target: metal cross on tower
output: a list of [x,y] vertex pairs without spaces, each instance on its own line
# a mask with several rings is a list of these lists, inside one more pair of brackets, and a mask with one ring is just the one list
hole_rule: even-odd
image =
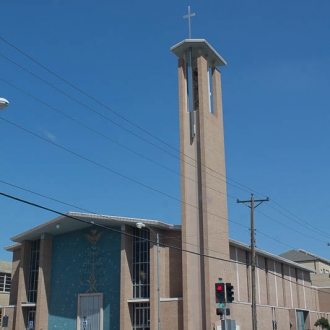
[[188,6],[188,14],[182,17],[184,18],[188,18],[188,22],[189,34],[189,39],[191,39],[191,17],[195,16],[195,13],[191,13],[190,10],[190,6]]

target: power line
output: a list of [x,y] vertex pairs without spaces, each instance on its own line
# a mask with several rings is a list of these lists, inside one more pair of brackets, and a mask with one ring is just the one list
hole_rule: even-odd
[[[196,182],[195,180],[185,176],[181,175],[180,173],[173,170],[148,157],[147,157],[124,145],[97,131],[81,122],[66,114],[55,107],[31,94],[23,90],[15,85],[0,77],[0,79],[14,88],[18,90],[32,98],[64,116],[69,119],[87,129],[124,148],[135,154],[152,162],[180,176]],[[61,147],[61,146],[44,138],[39,135],[32,132],[20,126],[1,118],[9,123],[35,136],[56,146]],[[222,194],[226,195],[232,199],[236,199],[235,197],[215,189],[210,187],[208,188]],[[284,226],[301,234],[301,235],[309,237],[313,239],[319,240],[310,236],[295,230],[288,226],[282,224]],[[282,223],[273,219],[268,216],[263,214],[263,215],[276,222],[281,224]],[[81,157],[77,154],[65,148],[66,151],[70,152],[79,157]],[[282,212],[278,211],[276,208],[272,207],[274,209],[285,216],[287,216]],[[236,224],[241,225],[233,220],[227,220]],[[330,236],[323,235],[322,235],[326,237]],[[288,245],[283,243],[281,244]],[[206,187],[206,185],[202,185]]]
[[[61,212],[41,205],[36,203],[31,202],[2,192],[0,192],[0,195],[25,204],[47,211],[87,224],[107,230],[118,233],[118,234],[127,236],[132,237],[137,237],[136,235],[132,234],[103,225],[97,224],[93,221],[92,222],[67,214]],[[246,265],[246,263],[235,260],[225,259],[205,254],[200,253],[163,243],[159,243],[161,246],[177,250],[199,256],[215,260],[236,264]],[[330,292],[319,290],[312,287],[305,286],[305,285],[294,282],[279,275],[263,268],[257,266],[257,268],[265,272],[267,272],[284,280],[309,289],[328,294],[330,294]],[[153,240],[144,238],[143,239],[153,244],[157,244],[157,242]]]
[[[114,114],[155,139],[174,150],[180,154],[184,155],[195,162],[193,158],[188,155],[183,154],[180,150],[177,149],[158,137],[139,126],[118,113],[103,103],[91,96],[49,69],[27,54],[1,37],[0,36],[0,40],[6,43],[25,56],[59,79],[89,98],[113,113]],[[119,127],[148,143],[152,145],[173,157],[178,158],[164,149],[158,146],[136,134],[127,129],[121,125],[104,116],[95,110],[87,106],[83,103],[69,95],[40,77],[33,73],[29,70],[0,53],[0,55],[8,61],[12,63],[35,77],[56,90],[61,93],[73,100],[84,107],[104,118],[108,120]],[[202,164],[202,167],[206,168],[219,175],[225,178],[227,181],[227,183],[233,186],[244,191],[254,190],[218,172],[217,171]],[[233,182],[236,184],[229,183],[228,180]],[[219,180],[224,181],[217,177],[214,177]],[[237,187],[235,184],[239,185],[242,187]],[[207,174],[212,176],[209,172]],[[194,165],[187,163],[192,166]]]
[[[88,209],[82,208],[72,204],[53,198],[37,192],[22,187],[2,180],[0,180],[0,182],[4,184],[30,193],[39,196],[56,202],[64,205],[68,206],[93,214],[97,214],[97,213]],[[176,237],[172,237],[161,234],[159,236],[169,239],[182,242],[192,246],[199,247],[201,246],[194,244],[182,241],[183,240]],[[249,229],[249,227],[239,223],[231,220],[230,222],[232,222],[243,227],[247,229]],[[221,254],[224,254],[219,251],[214,250],[210,249],[206,249],[209,251]],[[261,232],[260,233],[267,237],[272,238],[271,237]],[[286,245],[286,244],[279,241],[278,242]],[[217,233],[212,234],[217,236]]]
[[[259,211],[256,211],[260,214],[274,222],[279,224],[284,227],[289,229],[299,234],[312,239],[320,242],[322,240],[313,237],[309,235],[303,233],[299,231],[294,229],[289,226],[282,223],[263,213]],[[326,243],[328,242],[326,241],[322,241]]]
[[[8,41],[1,37],[0,40],[1,40],[20,53],[41,67],[45,70],[95,102],[108,110],[123,120],[162,143],[181,154],[181,151],[172,146],[165,141],[159,138],[112,109],[108,106],[101,102],[84,91],[60,76],[32,57]],[[145,142],[178,159],[180,159],[166,150],[136,134],[135,133],[119,124],[90,107],[87,106],[82,102],[56,87],[34,73],[0,53],[0,55],[8,61],[12,63],[54,89],[96,114],[107,120]],[[203,167],[225,178],[225,180],[204,171],[207,174],[234,187],[243,191],[251,191],[264,196],[265,194],[258,192],[253,189],[230,178],[202,164]],[[81,125],[108,139],[126,149],[172,172],[180,175],[179,173],[135,151],[107,137],[86,125],[79,123]],[[328,238],[330,235],[326,235],[315,227],[309,224],[300,218],[296,216],[294,216],[311,227],[317,230],[318,234]],[[274,207],[270,205],[268,205],[278,212],[299,224],[307,228],[307,227],[295,220],[289,217],[285,214]],[[37,98],[30,94],[25,92],[12,84],[0,78],[3,81],[9,84],[15,88],[35,99],[38,100]],[[226,194],[229,198],[235,198],[234,196],[215,190],[216,191],[222,194]],[[67,115],[62,113],[65,116],[78,123],[79,122]],[[293,215],[293,214],[277,203],[273,202],[288,212]],[[49,105],[47,105],[56,111],[61,113],[59,110]],[[195,161],[192,157],[186,156],[194,161]],[[44,101],[39,101],[46,105]],[[195,167],[193,164],[187,163],[188,164]],[[234,182],[234,184],[228,181]],[[186,178],[192,180],[194,179]],[[213,188],[208,188],[213,190]]]
[[[41,100],[32,94],[25,91],[8,81],[0,77],[0,81],[1,80],[16,89],[50,108],[85,128],[90,130],[97,134],[130,151],[166,169],[177,174],[179,173],[141,154],[123,145],[99,132],[80,122],[44,101]],[[79,101],[71,97],[66,93],[62,92],[67,96],[74,100],[88,109],[121,128],[151,145],[155,147],[173,157],[180,160],[180,158],[170,153],[164,149],[149,141],[132,132],[121,125],[113,121],[107,117],[101,114],[92,108],[85,105]],[[204,171],[203,172],[220,181],[226,182],[228,184],[241,190],[246,191],[246,190],[235,185],[225,180],[226,176],[223,175],[209,168],[209,169],[218,174],[224,177],[225,179],[220,178]],[[61,91],[45,81],[32,73],[31,74],[37,77],[57,90]],[[183,161],[190,166],[196,168],[196,165],[190,163],[186,161]],[[229,197],[236,199],[234,196],[231,196],[223,192],[217,191],[220,193],[225,194]],[[5,56],[0,53],[0,56]],[[194,159],[188,156],[189,159]],[[10,61],[16,64],[16,63],[8,59]],[[212,187],[208,189],[213,189]],[[194,180],[189,178],[187,179]]]
[[[99,167],[115,174],[123,178],[141,186],[150,190],[158,193],[171,199],[197,209],[196,206],[185,202],[180,199],[170,195],[158,189],[152,187],[139,181],[129,177],[119,172],[97,162],[88,158],[88,157],[82,155],[67,148],[60,145],[41,136],[21,126],[1,117],[0,119],[24,131],[49,143],[58,148],[76,156]],[[205,211],[209,214],[226,220],[235,223],[235,221],[230,220],[227,218]]]
[[[62,201],[28,189],[22,187],[2,180],[0,180],[0,182],[4,184],[27,192],[59,203],[68,206],[93,214],[97,214],[97,212],[92,211],[88,209],[82,208],[78,206]],[[199,247],[201,246],[194,244],[182,241],[182,236],[172,237],[174,236],[168,236],[161,234],[159,236],[169,239],[182,242],[192,246]],[[281,244],[289,247],[296,250],[298,249],[294,247],[272,237],[258,230],[255,231],[266,237]],[[227,220],[246,229],[249,229],[249,227],[232,220]],[[221,252],[209,249],[207,249],[207,250],[221,254],[223,254]],[[217,236],[217,233],[212,234]],[[186,236],[189,237],[196,237],[194,236]]]
[[[77,124],[85,128],[115,144],[129,151],[134,154],[151,162],[173,173],[178,175],[183,178],[185,178],[194,182],[198,182],[193,179],[183,175],[181,173],[174,170],[136,151],[120,143],[106,135],[77,120],[55,107],[33,95],[25,91],[8,81],[0,77],[0,81],[1,80],[16,89],[39,102],[44,105],[48,107],[67,118]],[[233,199],[237,199],[235,197],[223,192],[210,187],[208,187],[210,189]],[[207,187],[206,185],[202,186]]]
[[[273,240],[274,241],[279,243],[283,245],[291,248],[295,250],[296,250],[298,249],[288,244],[276,239],[275,238],[264,233],[256,229],[256,233],[257,232],[266,237]],[[259,246],[257,245],[256,245],[257,247]]]
[[41,197],[51,200],[64,205],[72,207],[79,210],[94,214],[96,214],[96,213],[90,210],[65,202],[45,195],[22,187],[2,180],[0,180],[1,183],[24,191],[38,196]]
[[[306,225],[301,224],[299,221],[295,220],[291,217],[280,211],[273,206],[271,205],[267,205],[272,208],[281,214],[285,216],[293,221],[306,228],[313,231],[318,234],[328,238],[330,238],[330,235],[326,234],[324,234],[324,231],[322,231],[301,218],[297,216],[290,211],[285,208],[275,201],[272,202],[274,203],[287,212],[294,217],[298,219],[302,222],[306,224]],[[306,226],[307,224],[308,226],[308,227]]]

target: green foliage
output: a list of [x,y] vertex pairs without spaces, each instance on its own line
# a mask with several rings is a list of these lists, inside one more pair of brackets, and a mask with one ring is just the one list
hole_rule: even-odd
[[326,318],[322,317],[316,321],[314,325],[317,326],[321,326],[322,329],[330,330],[330,326],[329,322]]

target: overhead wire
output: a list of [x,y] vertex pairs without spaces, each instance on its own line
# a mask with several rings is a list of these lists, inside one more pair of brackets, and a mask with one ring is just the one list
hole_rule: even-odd
[[[12,125],[15,127],[20,129],[50,144],[75,156],[84,160],[103,169],[113,173],[123,178],[141,186],[150,190],[158,193],[171,199],[191,207],[195,209],[199,209],[195,205],[185,202],[180,199],[173,196],[160,190],[150,186],[130,177],[110,168],[110,167],[103,165],[89,158],[67,148],[62,146],[59,144],[49,140],[21,126],[1,117],[0,116],[0,120]],[[230,222],[235,222],[219,215],[209,212],[205,212],[216,217],[224,219]]]
[[[267,206],[268,206],[276,210],[276,211],[290,219],[296,223],[308,229],[309,230],[311,230],[316,233],[325,237],[330,238],[330,234],[326,234],[315,226],[314,226],[301,218],[297,216],[287,209],[275,201],[273,199],[272,202],[287,212],[287,213],[301,221],[299,222],[300,221],[295,220],[291,217],[280,211],[270,204],[269,206],[267,202]],[[305,224],[307,225],[304,225],[301,223],[302,222]]]
[[[36,203],[31,202],[3,192],[0,192],[0,195],[25,204],[47,211],[84,223],[120,234],[121,235],[132,237],[133,238],[138,236],[128,233],[125,231],[119,230],[99,224],[95,223],[95,221],[88,221],[72,215],[63,213],[59,211],[46,207]],[[226,259],[217,257],[211,255],[205,254],[174,246],[161,242],[158,243],[161,247],[165,247],[195,255],[202,257],[211,259],[219,261],[222,261],[234,264],[240,264],[245,266],[248,265],[244,262],[241,262],[237,260]],[[256,265],[256,268],[269,273],[284,280],[295,284],[295,285],[319,292],[330,294],[330,292],[317,289],[313,287],[298,283],[283,277],[277,273],[274,273],[265,268],[260,267]],[[156,245],[157,242],[151,239],[143,238],[145,240]]]
[[[85,128],[94,132],[95,133],[122,147],[141,157],[142,157],[170,171],[177,174],[190,180],[195,181],[195,180],[184,176],[177,172],[150,158],[143,155],[143,154],[139,153],[132,149],[121,144],[96,130],[66,114],[55,107],[40,99],[30,93],[27,92],[17,86],[6,80],[0,77],[0,81],[1,80],[14,88],[18,90],[32,98],[48,107],[64,116],[69,119]],[[224,194],[231,198],[236,199],[235,197],[228,194],[215,189],[211,187],[207,187],[210,189],[222,194]],[[51,143],[50,141],[36,134],[34,135],[42,139]],[[283,212],[278,211],[274,206],[273,208],[284,215]],[[28,132],[34,134],[30,130],[25,130]],[[308,235],[301,233],[304,236],[310,237]],[[214,177],[222,181],[226,181],[216,177]],[[15,123],[10,122],[13,126]],[[290,226],[289,229],[294,230]],[[194,165],[188,163],[189,165],[194,166]],[[43,81],[48,84],[46,81],[42,80]],[[81,104],[80,101],[76,101]],[[285,227],[286,225],[281,224]],[[27,70],[29,73],[31,71]],[[35,76],[32,72],[31,74]],[[23,128],[20,126],[21,130]],[[170,154],[174,157],[176,156]],[[16,125],[18,127],[20,125]],[[11,61],[10,59],[7,60]],[[27,69],[22,68],[25,70]],[[53,88],[57,89],[56,87]],[[231,183],[226,182],[229,184]],[[211,173],[206,173],[209,174]]]
[[[160,194],[191,207],[197,209],[199,208],[194,205],[183,201],[182,200],[164,192],[158,189],[154,188],[139,181],[131,178],[121,173],[101,164],[75,152],[52,141],[49,140],[31,131],[4,118],[0,117],[0,119],[20,129],[53,145],[84,160],[102,168],[115,174],[125,179],[133,182],[137,184]],[[281,224],[281,225],[286,227],[304,236],[306,236],[318,241],[319,240],[310,236],[293,229],[289,226],[285,225],[258,211],[258,212],[262,214],[271,220]],[[236,221],[225,218],[217,214],[212,213],[207,211],[208,214],[227,220],[227,221],[238,225],[242,225]]]
[[[93,214],[97,214],[97,213],[88,209],[77,206],[45,195],[22,187],[8,182],[6,181],[0,180],[0,182],[4,184],[30,193],[62,204],[68,206]],[[182,241],[182,236],[169,236],[161,234],[160,233],[160,237],[164,237],[164,238],[182,242],[192,246],[198,247],[199,248],[201,246],[194,244],[184,241]],[[258,230],[255,230],[264,236],[277,242],[281,244],[297,250],[298,249],[294,247],[272,237]],[[249,230],[249,227],[232,220],[230,221],[244,228]],[[208,251],[215,252],[215,253],[224,254],[219,251],[214,250],[210,249],[205,249]],[[186,236],[186,238],[195,237],[197,236],[195,235],[193,236]],[[218,233],[214,233],[213,235],[218,235]]]
[[[133,149],[128,147],[123,144],[96,130],[76,119],[55,107],[33,95],[33,94],[29,93],[8,81],[0,77],[0,80],[4,82],[23,93],[32,98],[38,102],[46,106],[67,118],[72,121],[88,130],[89,130],[98,135],[119,146],[142,158],[143,158],[171,172],[196,183],[197,181],[193,179],[183,175],[181,173],[174,170],[164,165],[157,161],[138,152]],[[208,187],[210,189],[233,199],[237,198],[219,190],[217,190],[211,187]],[[207,187],[206,185],[202,186]]]
[[[22,54],[47,71],[59,79],[89,98],[113,113],[119,117],[153,138],[174,150],[180,154],[185,156],[195,162],[195,159],[194,159],[188,155],[186,155],[176,148],[172,146],[165,141],[161,139],[129,120],[125,117],[112,109],[103,103],[99,101],[74,85],[51,70],[24,52],[1,37],[0,36],[0,40],[1,40],[9,45]],[[93,108],[87,106],[83,103],[64,92],[58,88],[19,64],[0,53],[0,55],[8,61],[17,66],[56,90],[82,106],[114,124],[137,137],[150,144],[173,157],[178,158],[174,155],[166,150],[134,133],[107,117],[101,114]],[[203,167],[210,170],[215,173],[225,178],[227,181],[221,179],[213,175],[213,177],[219,180],[224,181],[233,186],[244,191],[250,191],[251,189],[230,178],[203,164],[202,165]],[[238,187],[234,184],[238,184],[238,185],[242,187]],[[228,180],[235,183],[228,182]],[[187,163],[192,166],[194,165]],[[210,173],[207,174],[211,175]]]
[[[48,72],[97,103],[128,123],[139,129],[150,136],[174,150],[182,154],[179,150],[169,144],[136,124],[117,112],[68,81],[45,66],[31,56],[24,52],[14,45],[3,38],[1,36],[0,39],[20,53],[25,56]],[[58,88],[19,64],[13,61],[4,55],[0,53],[0,55],[8,61],[19,67],[44,83],[48,85],[64,95],[98,115],[137,137],[159,149],[173,157],[179,158],[166,150],[134,133],[130,130],[115,122],[92,108],[87,106],[67,93]],[[209,173],[207,174],[212,176],[219,180],[226,182],[228,184],[245,191],[249,190],[261,195],[265,196],[265,194],[256,191],[243,184],[240,183],[202,164],[202,166],[223,177],[228,180],[223,180],[220,178]],[[145,156],[132,150],[129,150],[135,153],[177,174],[177,172]],[[268,205],[283,215],[288,217],[288,216],[274,207],[270,205]],[[87,125],[80,123],[82,125],[98,134],[103,134],[85,126]],[[218,192],[226,195],[231,198],[235,198],[235,197],[225,193],[219,191]],[[330,237],[319,230],[318,234],[328,237]],[[242,187],[237,186],[228,181],[234,182]],[[130,149],[128,147],[121,145],[123,148]],[[301,224],[289,217],[293,221],[297,223]],[[0,78],[3,82],[8,82]],[[36,99],[33,95],[28,95],[30,96]],[[54,110],[59,112],[59,110],[55,109]],[[73,120],[77,122],[75,119],[71,118]],[[312,225],[308,224],[309,226],[313,227]],[[16,88],[13,84],[9,83]],[[281,207],[277,202],[276,204]],[[299,219],[304,222],[300,217]],[[64,115],[68,117],[67,115],[62,113]],[[194,165],[187,163],[192,166]],[[195,161],[192,157],[191,159]],[[19,90],[24,91],[18,88]],[[189,158],[189,156],[185,155]]]
[[[22,187],[8,182],[6,181],[0,180],[0,183],[22,190],[43,198],[48,199],[55,202],[81,210],[92,214],[96,215],[99,214],[95,212],[66,202],[45,195]],[[161,234],[158,236],[163,237],[169,239],[173,239],[173,240],[182,242],[184,241],[180,240],[176,237],[172,237]],[[223,254],[221,252],[209,249],[206,250],[214,252],[221,254]],[[235,223],[247,229],[248,229],[248,227],[244,225],[234,222]],[[196,245],[186,242],[183,242],[193,246],[199,247],[200,246]]]
[[[291,230],[294,232],[317,241],[319,241],[321,240],[314,237],[301,232],[287,225],[280,222],[265,214],[260,211],[257,210],[256,212],[257,212],[270,220],[276,223],[281,225],[282,226]],[[323,240],[323,242],[327,243],[328,242]]]

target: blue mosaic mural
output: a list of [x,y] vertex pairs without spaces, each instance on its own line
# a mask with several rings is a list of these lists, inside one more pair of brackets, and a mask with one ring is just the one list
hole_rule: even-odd
[[[49,311],[49,330],[75,330],[78,304],[78,294],[87,293],[103,293],[103,330],[119,330],[120,318],[120,234],[112,231],[89,227],[91,228],[69,233],[53,237],[51,284]],[[121,228],[113,228],[119,230]]]

